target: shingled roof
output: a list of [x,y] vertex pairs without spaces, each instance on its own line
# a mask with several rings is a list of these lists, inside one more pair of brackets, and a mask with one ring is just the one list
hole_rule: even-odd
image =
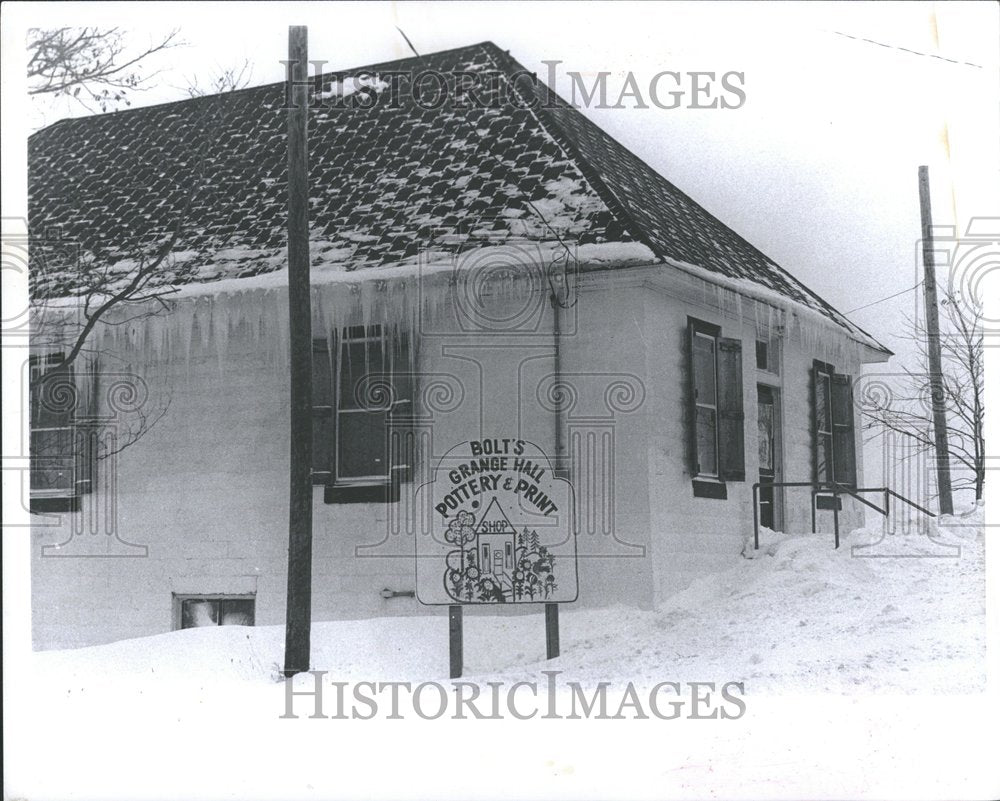
[[[653,261],[682,262],[723,277],[747,281],[817,310],[855,334],[863,333],[807,288],[524,70],[510,55],[488,42],[453,50],[328,74],[316,80],[310,114],[310,217],[313,260],[338,261],[349,271],[408,262],[422,254],[529,240],[578,244],[629,243],[649,248]],[[162,280],[182,284],[258,275],[284,267],[286,190],[285,85],[280,83],[150,107],[60,121],[34,134],[29,141],[29,228],[33,236],[73,241],[85,260],[133,259],[137,250],[163,241],[179,223],[180,232]],[[31,290],[34,300],[76,294],[80,273],[57,257],[41,258],[32,250]],[[427,72],[442,76],[449,88],[443,93],[438,78],[420,77]]]

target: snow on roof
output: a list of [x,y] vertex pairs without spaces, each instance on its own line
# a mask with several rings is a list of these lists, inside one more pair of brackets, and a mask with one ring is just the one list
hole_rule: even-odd
[[[510,242],[558,240],[571,246],[630,245],[647,248],[653,261],[696,265],[710,276],[744,280],[816,311],[857,337],[860,329],[538,81],[530,84],[521,65],[489,41],[458,49],[324,75],[315,81],[310,119],[310,218],[313,265],[350,271],[411,263],[426,253],[453,253]],[[277,273],[284,268],[286,188],[284,83],[155,106],[57,122],[33,135],[29,142],[29,229],[38,245],[31,250],[31,293],[34,301],[79,294],[87,264],[122,264],[154,249],[181,223],[174,251],[162,267],[162,283],[190,286]],[[416,79],[432,69],[449,83],[443,102],[433,103],[439,83]],[[471,102],[454,85],[473,75],[478,102]],[[62,244],[45,253],[52,235]],[[886,350],[866,334],[865,344]]]

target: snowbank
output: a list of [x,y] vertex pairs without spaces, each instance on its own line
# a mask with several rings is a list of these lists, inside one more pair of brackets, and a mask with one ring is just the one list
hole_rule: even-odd
[[[458,720],[326,718],[310,719],[308,697],[297,719],[284,719],[287,686],[277,678],[283,643],[282,628],[208,627],[72,651],[36,653],[6,714],[18,736],[7,741],[5,788],[12,797],[81,799],[439,797],[445,787],[461,788],[463,798],[514,796],[607,798],[643,788],[649,798],[994,797],[981,766],[989,764],[989,738],[976,733],[983,714],[985,631],[983,507],[934,526],[934,540],[959,547],[947,558],[868,558],[848,546],[877,540],[878,531],[851,532],[837,551],[827,535],[766,535],[753,560],[735,556],[731,570],[698,580],[654,611],[562,609],[562,657],[545,662],[542,614],[509,617],[469,614],[465,622],[466,679],[476,683],[542,681],[540,670],[560,670],[565,682],[744,682],[747,714],[736,720]],[[447,681],[447,616],[316,623],[313,629],[313,665],[342,682]],[[312,676],[297,676],[295,689],[309,691]]]
[[[985,680],[985,611],[983,506],[962,515],[943,519],[925,536],[884,537],[878,528],[846,532],[837,551],[829,534],[783,534],[762,528],[760,550],[753,550],[752,536],[730,570],[701,578],[651,612],[628,608],[596,610],[564,607],[561,614],[562,657],[545,662],[542,614],[518,616],[467,615],[465,629],[466,674],[478,680],[525,677],[553,667],[582,683],[705,679],[745,681],[755,692],[797,690],[852,693],[877,691],[926,692],[978,691]],[[282,627],[218,627],[183,631],[85,649],[36,654],[37,667],[52,685],[83,685],[100,680],[113,664],[115,681],[152,676],[171,682],[270,682],[278,678],[283,646]],[[438,681],[447,677],[447,618],[441,615],[316,623],[313,632],[313,667],[347,679]]]

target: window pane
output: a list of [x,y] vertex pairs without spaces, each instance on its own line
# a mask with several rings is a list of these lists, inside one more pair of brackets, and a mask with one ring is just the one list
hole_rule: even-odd
[[847,429],[833,434],[834,444],[833,452],[835,461],[834,478],[837,482],[852,485],[856,483],[856,467],[854,461],[853,429]]
[[39,365],[31,367],[30,401],[32,425],[39,427],[56,427],[67,426],[72,422],[78,398],[71,368],[55,373],[53,367]]
[[389,471],[386,456],[386,412],[383,410],[369,411],[342,412],[339,416],[339,457],[338,478],[354,478],[368,476],[387,476]]
[[759,470],[769,471],[773,469],[773,443],[774,429],[773,408],[771,404],[759,403],[758,408],[758,432],[759,454]]
[[712,405],[716,403],[716,379],[715,342],[714,338],[695,333],[693,347],[695,389],[697,402]]
[[831,464],[832,466],[832,436],[829,434],[820,434],[817,438],[817,480],[821,483],[828,483],[832,481]]
[[332,469],[333,424],[334,418],[332,412],[327,412],[314,411],[312,421],[313,447],[313,472],[326,473]]
[[849,425],[852,418],[852,407],[853,399],[850,383],[845,381],[842,376],[838,376],[838,381],[831,389],[831,393],[832,421],[834,424]]
[[181,628],[187,628],[216,625],[218,624],[218,608],[219,602],[214,600],[187,599],[182,602],[182,613]]
[[696,427],[697,453],[700,474],[707,475],[716,475],[718,471],[717,457],[716,414],[714,410],[698,406]]
[[828,375],[824,373],[818,373],[816,383],[815,414],[816,412],[817,429],[822,432],[829,432],[831,429],[830,410],[830,379]]
[[31,432],[30,443],[31,461],[30,468],[30,481],[31,491],[62,497],[73,496],[75,488],[75,472],[74,429],[70,427],[34,429]]
[[254,623],[254,601],[251,599],[226,599],[220,602],[221,611],[220,614],[220,625],[235,625],[252,626]]
[[768,371],[768,344],[766,341],[756,340],[756,365],[758,369]]
[[[364,380],[368,374],[385,374],[387,370],[384,363],[382,341],[376,340],[356,342],[344,342],[341,349],[339,409],[369,408],[388,399],[384,394],[371,390],[369,381]],[[385,379],[381,376],[377,383],[382,383]]]

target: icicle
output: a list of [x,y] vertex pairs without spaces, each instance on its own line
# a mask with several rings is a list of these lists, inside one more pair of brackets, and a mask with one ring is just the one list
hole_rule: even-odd
[[216,353],[219,375],[221,376],[224,372],[226,344],[225,346],[226,334],[223,329],[226,324],[226,320],[223,307],[225,302],[224,298],[217,298],[212,305],[210,321],[210,337]]

